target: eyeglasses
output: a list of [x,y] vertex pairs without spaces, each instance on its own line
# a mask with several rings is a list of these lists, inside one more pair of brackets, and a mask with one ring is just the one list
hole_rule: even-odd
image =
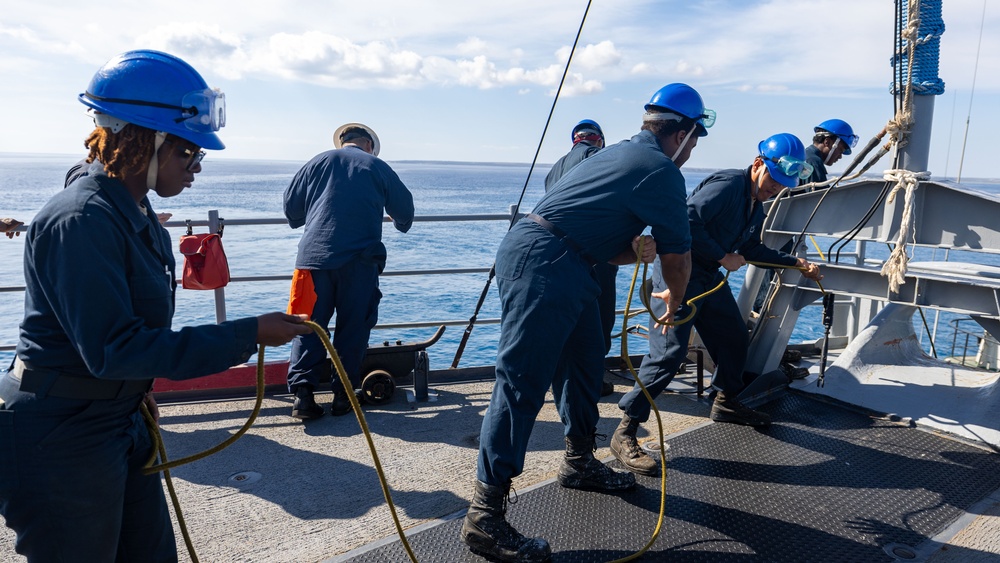
[[197,167],[206,155],[205,151],[183,147],[171,139],[165,139],[164,142],[178,146],[180,152],[189,159],[188,163],[186,166],[186,170],[190,172],[194,171],[193,169]]
[[796,177],[803,180],[807,179],[813,174],[813,166],[804,161],[788,156],[782,156],[778,158],[768,157],[764,155],[760,155],[763,159],[774,163],[782,174],[789,177]]

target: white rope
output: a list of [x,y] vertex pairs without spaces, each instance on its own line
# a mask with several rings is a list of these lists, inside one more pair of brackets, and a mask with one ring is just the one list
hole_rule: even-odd
[[904,205],[897,239],[895,247],[881,269],[881,275],[888,278],[890,293],[898,293],[900,286],[906,283],[905,278],[909,257],[906,250],[907,241],[912,240],[915,244],[915,233],[913,227],[913,195],[921,180],[930,178],[930,173],[925,171],[917,173],[902,169],[887,170],[884,174],[884,180],[897,182],[895,186],[886,198],[886,206],[892,204],[898,191],[905,189]]

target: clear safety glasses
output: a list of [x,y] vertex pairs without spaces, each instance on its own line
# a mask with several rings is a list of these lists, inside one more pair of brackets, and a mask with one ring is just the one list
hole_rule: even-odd
[[813,166],[804,161],[788,156],[782,156],[779,158],[769,158],[763,155],[759,155],[764,159],[774,163],[778,168],[780,172],[786,176],[793,177],[804,180],[809,178],[813,172]]
[[225,124],[225,94],[218,89],[207,88],[190,92],[184,95],[179,106],[159,102],[103,97],[87,92],[86,96],[96,101],[116,103],[180,110],[181,116],[173,119],[177,123],[183,123],[187,129],[200,133],[210,133],[220,130]]

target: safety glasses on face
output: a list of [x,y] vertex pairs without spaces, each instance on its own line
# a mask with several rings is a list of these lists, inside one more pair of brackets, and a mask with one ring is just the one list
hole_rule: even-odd
[[150,101],[115,98],[106,98],[87,92],[85,96],[96,101],[144,106],[180,110],[180,116],[173,119],[177,123],[183,123],[187,129],[200,133],[209,133],[217,131],[225,126],[225,95],[218,89],[207,89],[188,92],[181,100],[181,106]]
[[206,155],[205,151],[183,147],[177,142],[169,138],[164,140],[165,143],[171,144],[177,147],[180,153],[187,157],[189,160],[186,166],[186,170],[190,172],[194,172],[194,168],[196,168],[204,158]]
[[813,167],[808,163],[789,156],[782,156],[779,158],[769,158],[763,155],[759,155],[765,160],[768,160],[776,165],[781,173],[789,177],[798,178],[804,180],[809,178],[813,172]]

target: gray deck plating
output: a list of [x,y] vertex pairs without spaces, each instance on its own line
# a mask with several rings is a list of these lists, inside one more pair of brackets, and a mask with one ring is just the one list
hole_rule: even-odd
[[[763,407],[775,417],[775,425],[764,431],[727,424],[710,424],[672,439],[668,468],[666,516],[662,532],[644,560],[726,562],[755,561],[780,562],[924,560],[940,547],[940,533],[1000,487],[1000,456],[983,449],[920,430],[878,419],[791,393]],[[655,525],[660,501],[659,478],[642,478],[636,490],[620,496],[565,490],[552,481],[519,494],[519,501],[509,510],[509,519],[521,532],[548,538],[554,550],[553,562],[599,562],[628,556],[646,543]],[[460,517],[412,531],[411,544],[421,563],[479,561],[459,540]],[[337,561],[400,562],[408,559],[398,541],[346,554]],[[970,548],[949,546],[970,558],[996,556]]]

